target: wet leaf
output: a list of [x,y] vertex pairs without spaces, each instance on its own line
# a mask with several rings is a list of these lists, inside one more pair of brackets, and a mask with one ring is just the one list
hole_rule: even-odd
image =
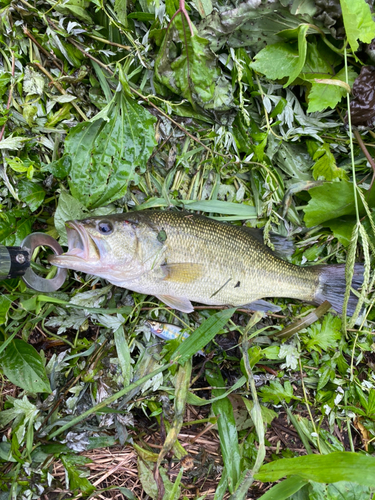
[[100,116],[97,115],[93,121],[79,124],[68,135],[65,145],[65,155],[71,157],[71,167],[69,173],[69,184],[72,195],[86,207],[94,208],[106,205],[122,196],[126,193],[129,182],[133,179],[136,166],[140,167],[140,171],[144,172],[146,164],[155,144],[153,125],[156,119],[135,101],[129,98],[122,92],[118,92],[113,101]]
[[4,373],[11,382],[25,390],[32,393],[50,393],[51,389],[42,359],[34,347],[19,339],[15,339],[10,343],[5,352],[1,354],[0,360]]

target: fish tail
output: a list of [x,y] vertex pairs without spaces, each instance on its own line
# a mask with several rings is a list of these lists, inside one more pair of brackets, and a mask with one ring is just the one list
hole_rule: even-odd
[[[332,306],[338,313],[342,313],[346,287],[345,268],[345,264],[336,264],[334,265],[318,266],[319,282],[318,288],[315,297],[316,302],[321,303],[326,300],[330,302]],[[351,287],[356,290],[362,285],[364,277],[364,264],[357,263],[354,267],[354,272]],[[351,316],[354,312],[358,301],[358,299],[351,291],[347,307],[347,314]]]

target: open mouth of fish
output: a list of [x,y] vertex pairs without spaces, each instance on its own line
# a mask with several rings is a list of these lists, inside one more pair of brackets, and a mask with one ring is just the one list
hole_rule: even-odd
[[100,260],[100,252],[94,240],[90,236],[83,226],[77,221],[69,221],[67,224],[68,250],[67,252],[61,255],[52,255],[48,258],[50,263],[58,267],[75,268],[74,264],[78,264],[88,263],[92,266],[96,262]]

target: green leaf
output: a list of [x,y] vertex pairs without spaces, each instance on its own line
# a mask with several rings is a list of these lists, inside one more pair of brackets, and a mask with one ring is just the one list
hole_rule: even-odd
[[5,352],[1,355],[0,360],[2,369],[7,378],[14,384],[29,392],[34,393],[46,392],[51,394],[51,389],[42,359],[35,348],[22,340],[16,339],[11,342]]
[[258,500],[285,500],[289,498],[293,494],[299,491],[308,481],[298,476],[292,476],[287,479],[277,484],[270,489],[263,495]]
[[60,245],[67,245],[67,236],[66,227],[65,223],[70,220],[80,219],[84,218],[87,214],[87,210],[82,203],[73,197],[66,191],[62,191],[59,196],[58,205],[55,214],[54,221],[56,229],[60,236]]
[[[219,417],[217,424],[220,439],[220,443],[223,459],[227,474],[229,492],[233,493],[240,477],[241,471],[240,465],[241,460],[238,442],[238,434],[232,406],[228,397],[212,403],[212,412]],[[207,382],[212,386],[221,387],[225,387],[225,383],[218,366],[210,364],[210,368],[205,371]],[[211,394],[215,397],[220,395],[225,391],[222,389],[213,389]]]
[[256,211],[255,207],[247,205],[243,203],[237,203],[215,200],[200,200],[198,201],[184,200],[182,204],[190,209],[188,210],[194,210],[227,215],[235,215],[244,219],[252,218],[256,218]]
[[145,170],[147,161],[155,145],[154,128],[155,118],[135,101],[129,98],[122,92],[118,92],[111,103],[90,122],[81,123],[71,130],[65,142],[65,156],[71,156],[71,166],[68,178],[71,192],[74,197],[87,207],[94,208],[106,205],[122,196],[126,193],[129,182],[134,178],[135,167],[139,167],[142,174]]
[[307,51],[307,44],[306,37],[309,26],[308,24],[301,24],[298,29],[298,52],[299,56],[298,59],[298,63],[290,74],[287,82],[284,86],[284,88],[291,84],[298,77],[302,70],[305,64]]
[[60,458],[65,468],[69,482],[69,489],[72,491],[80,491],[84,496],[89,495],[95,491],[95,488],[89,481],[85,476],[86,472],[81,470],[79,467],[92,462],[91,460],[83,456],[77,455],[62,455]]
[[119,362],[124,380],[123,384],[125,386],[129,385],[131,377],[131,358],[128,345],[124,333],[124,329],[121,325],[121,327],[117,329],[114,333],[114,338]]
[[260,392],[260,396],[263,402],[272,402],[276,404],[285,401],[286,403],[290,403],[291,399],[298,399],[293,394],[293,389],[289,381],[285,381],[284,386],[278,381],[271,381],[269,386],[265,386],[261,388]]
[[340,0],[344,24],[346,35],[354,55],[359,46],[358,40],[365,43],[370,43],[375,36],[375,22],[373,21],[370,7],[365,0]]
[[330,228],[334,235],[339,241],[339,242],[346,247],[349,245],[353,231],[354,226],[356,223],[356,216],[344,216],[339,218],[333,219],[325,223],[324,225]]
[[43,203],[45,196],[45,192],[43,188],[40,183],[34,182],[30,180],[21,180],[18,184],[18,190],[19,198],[28,205],[31,211],[33,212]]
[[297,475],[304,479],[325,483],[334,483],[340,481],[349,481],[371,487],[375,487],[375,457],[349,452],[336,452],[324,455],[313,455],[301,456],[296,458],[279,460],[263,465],[255,476],[255,479],[265,482],[271,482],[276,481],[286,476]]
[[114,9],[116,13],[121,24],[123,24],[126,28],[127,24],[127,0],[115,0],[114,7]]
[[294,43],[276,43],[278,44],[268,45],[257,54],[254,59],[255,59],[251,66],[254,70],[265,75],[268,78],[272,80],[277,80],[295,74],[300,65],[299,62],[299,57],[297,45]]
[[28,234],[30,234],[34,218],[30,216],[30,213],[28,209],[14,210],[1,213],[2,218],[0,220],[0,243],[4,245],[13,246],[18,246]]
[[[217,63],[216,57],[210,49],[208,40],[197,35],[195,27],[180,11],[171,22],[155,63],[155,75],[158,80],[176,94],[180,95],[189,100],[194,108],[198,105],[206,109],[225,110],[231,106],[233,101],[232,88],[228,81],[223,77]],[[176,44],[181,44],[181,53],[176,52]]]
[[317,160],[313,167],[313,174],[315,180],[322,176],[325,180],[330,181],[337,178],[342,179],[347,179],[348,177],[345,171],[341,168],[337,167],[335,158],[330,150],[329,144],[325,143],[316,150],[316,151],[313,157],[314,160]]
[[371,498],[371,491],[369,487],[346,481],[342,481],[327,485],[310,481],[309,488],[309,499],[314,500],[362,500]]
[[[347,90],[340,86],[332,84],[315,82],[315,80],[320,78],[320,76],[315,75],[313,80],[311,80],[312,86],[308,96],[308,107],[307,111],[310,113],[318,111],[322,111],[328,108],[334,108],[341,100],[341,99],[347,95]],[[351,88],[353,85],[354,81],[358,75],[351,66],[348,69],[348,82]],[[334,81],[338,80],[346,83],[345,71],[345,67],[334,76],[328,78]],[[322,78],[326,78],[323,75]]]
[[88,8],[90,4],[90,0],[66,0],[61,4],[57,4],[54,8],[59,12],[65,15],[71,15],[86,23],[90,24],[94,23],[88,13]]
[[9,296],[4,295],[0,295],[0,325],[6,323],[7,319],[7,314],[11,305],[12,302]]
[[[319,224],[323,224],[330,220],[347,215],[355,215],[355,209],[354,190],[352,182],[342,181],[340,182],[327,182],[319,186],[310,189],[309,192],[311,199],[304,208],[305,216],[305,222],[308,228]],[[365,192],[365,196],[370,207],[374,206],[375,189],[370,192]],[[360,214],[365,214],[363,204],[358,200],[360,210]]]
[[233,309],[225,309],[214,314],[204,321],[191,336],[182,342],[173,354],[171,358],[172,361],[178,361],[178,363],[183,364],[196,353],[204,348],[224,326],[232,316],[236,309],[232,308]]
[[307,329],[310,339],[307,343],[307,349],[314,349],[320,351],[320,349],[327,351],[330,348],[334,349],[337,345],[337,341],[341,339],[341,320],[338,316],[334,316],[331,314],[327,314],[324,319],[322,324],[316,323]]

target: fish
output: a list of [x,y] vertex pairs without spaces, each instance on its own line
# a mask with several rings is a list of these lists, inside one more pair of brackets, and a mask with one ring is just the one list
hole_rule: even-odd
[[[246,308],[254,311],[275,312],[281,309],[264,298],[291,298],[319,305],[327,299],[335,311],[341,314],[346,286],[345,275],[345,264],[298,266],[283,259],[263,243],[258,231],[247,227],[223,222],[203,216],[175,210],[155,210],[151,209],[111,215],[91,217],[67,222],[68,252],[51,256],[50,261],[54,266],[85,272],[105,279],[115,285],[140,293],[154,296],[168,306],[185,313],[194,312],[192,302],[214,306],[225,306]],[[363,264],[355,264],[352,286],[356,291],[363,283]],[[347,308],[348,316],[354,313],[358,298],[351,292]]]

